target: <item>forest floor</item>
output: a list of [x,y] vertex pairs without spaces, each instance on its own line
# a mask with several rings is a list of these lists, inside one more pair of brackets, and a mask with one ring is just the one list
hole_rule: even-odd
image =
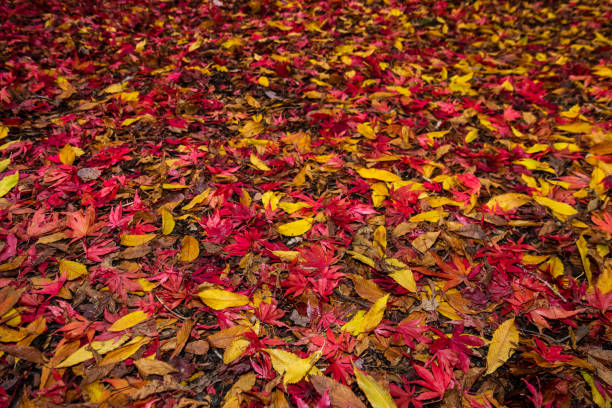
[[107,1],[9,0],[0,3],[0,248],[0,407],[275,407],[537,407],[612,407],[612,205],[612,3],[604,1],[403,1],[395,0]]

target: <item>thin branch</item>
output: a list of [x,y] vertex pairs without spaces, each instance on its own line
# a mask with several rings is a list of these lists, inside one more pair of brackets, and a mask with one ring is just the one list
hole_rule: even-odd
[[154,295],[156,299],[157,299],[166,310],[176,317],[182,320],[187,320],[188,318],[176,312],[167,306],[155,292]]

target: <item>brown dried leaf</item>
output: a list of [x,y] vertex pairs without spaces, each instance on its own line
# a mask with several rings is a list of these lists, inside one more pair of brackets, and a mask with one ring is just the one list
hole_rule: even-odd
[[31,362],[38,364],[45,364],[46,360],[42,352],[37,349],[33,347],[28,346],[10,345],[0,344],[0,351],[3,351],[15,357]]
[[183,324],[177,333],[176,339],[176,346],[173,352],[170,357],[171,360],[173,358],[181,352],[185,345],[191,334],[191,331],[195,323],[194,319],[186,319]]
[[319,394],[323,394],[327,390],[329,390],[329,394],[330,400],[333,406],[352,408],[366,408],[365,404],[361,401],[349,387],[338,382],[331,378],[322,375],[320,376],[311,376],[309,377],[312,384]]
[[167,363],[163,362],[163,361],[145,358],[139,359],[134,361],[134,362],[140,374],[143,378],[152,375],[161,375],[161,376],[178,371],[177,369]]

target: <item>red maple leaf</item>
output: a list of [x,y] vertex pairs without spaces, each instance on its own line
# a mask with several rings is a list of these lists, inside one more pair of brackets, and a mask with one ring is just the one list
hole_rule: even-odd
[[600,230],[601,230],[608,233],[608,234],[612,234],[612,215],[608,212],[604,212],[603,214],[603,218],[600,218],[594,215],[591,216],[591,218],[592,222],[596,224]]

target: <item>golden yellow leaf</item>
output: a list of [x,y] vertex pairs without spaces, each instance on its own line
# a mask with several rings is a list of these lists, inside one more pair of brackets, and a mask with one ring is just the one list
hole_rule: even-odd
[[357,131],[363,136],[368,139],[376,139],[376,134],[374,130],[369,123],[361,123],[357,125]]
[[15,343],[23,339],[28,335],[27,331],[22,329],[16,330],[11,329],[0,326],[0,342],[9,343]]
[[9,130],[10,129],[6,126],[0,126],[0,140],[1,140],[8,136]]
[[183,184],[169,183],[165,183],[161,185],[163,189],[169,189],[167,190],[174,189],[186,189],[190,187],[188,186]]
[[590,123],[586,122],[578,121],[580,122],[575,122],[571,124],[557,126],[558,129],[564,131],[571,133],[590,133],[592,129],[592,125]]
[[8,158],[1,161],[0,162],[0,172],[1,172],[5,171],[8,166],[9,166],[11,162],[11,158]]
[[612,267],[606,264],[604,271],[600,274],[595,286],[605,295],[612,290]]
[[232,341],[227,347],[224,352],[223,357],[223,362],[227,365],[239,358],[249,345],[250,341],[246,339],[242,338],[237,338]]
[[135,116],[137,117],[128,118],[122,121],[121,126],[123,127],[128,126],[138,121],[144,117],[145,116]]
[[576,242],[577,249],[578,249],[585,272],[589,286],[590,286],[592,277],[592,273],[591,268],[590,261],[588,257],[588,248],[587,243],[582,234]]
[[251,153],[250,158],[250,162],[258,169],[262,171],[269,171],[271,170],[267,165],[265,162],[260,159],[253,153]]
[[264,208],[268,208],[268,205],[272,210],[276,210],[278,206],[279,202],[282,197],[282,194],[275,194],[275,193],[271,191],[266,191],[262,196],[262,203]]
[[224,290],[211,288],[212,289],[206,289],[198,293],[198,295],[202,301],[204,303],[211,308],[216,310],[220,310],[231,307],[235,307],[247,305],[250,302],[247,296]]
[[439,210],[432,210],[428,211],[412,216],[409,220],[409,222],[422,222],[424,221],[436,223],[440,220],[440,218],[445,216],[446,212]]
[[374,242],[382,248],[386,248],[387,246],[387,232],[385,226],[381,225],[382,226],[377,227],[373,234],[374,240]]
[[576,214],[577,214],[577,210],[573,207],[565,203],[560,202],[541,196],[533,196],[534,201],[541,205],[545,206],[551,209],[555,213],[566,216],[570,216]]
[[307,218],[280,225],[277,230],[280,234],[293,237],[301,235],[307,232],[311,229],[314,219],[312,216]]
[[386,295],[377,300],[372,307],[368,310],[364,316],[363,323],[362,332],[368,332],[376,328],[383,318],[389,296],[387,293]]
[[297,251],[291,251],[275,250],[271,252],[280,259],[285,262],[291,262],[295,260],[299,255],[300,253]]
[[288,202],[282,202],[277,205],[281,208],[281,209],[289,214],[292,214],[304,208],[311,208],[312,206],[311,204],[303,202],[292,203]]
[[154,239],[157,236],[154,234],[147,234],[135,235],[125,234],[121,236],[121,244],[125,246],[133,247],[145,244]]
[[602,395],[595,384],[593,377],[588,373],[583,371],[582,374],[583,377],[589,386],[590,386],[592,395],[593,401],[599,408],[612,408],[612,397],[608,396],[606,392],[604,395]]
[[523,159],[516,160],[511,163],[517,164],[522,166],[530,170],[541,171],[548,172],[552,174],[556,174],[554,170],[548,163],[544,162],[540,162],[536,160],[528,158],[521,158]]
[[198,241],[192,236],[187,235],[183,237],[182,243],[181,250],[179,254],[179,259],[184,262],[191,262],[198,258],[200,250]]
[[105,93],[110,93],[110,94],[122,92],[124,89],[124,85],[120,83],[116,83],[107,87],[102,91]]
[[18,171],[13,174],[5,177],[1,180],[0,181],[0,197],[4,197],[12,188],[16,186],[19,180],[19,171]]
[[487,202],[486,206],[492,209],[499,207],[502,211],[507,212],[515,208],[517,208],[529,202],[531,199],[530,197],[524,194],[518,193],[508,193],[493,197]]
[[450,130],[446,130],[444,131],[440,131],[430,132],[426,134],[427,137],[432,138],[440,138],[444,136],[450,132]]
[[92,383],[87,384],[82,387],[84,392],[87,394],[90,403],[99,404],[105,401],[111,395],[111,391],[109,390],[98,380]]
[[502,323],[494,332],[489,348],[487,356],[487,369],[486,374],[491,374],[508,360],[517,346],[519,341],[519,333],[515,326],[514,318],[511,318]]
[[173,230],[175,226],[175,222],[174,218],[171,213],[167,210],[162,208],[161,212],[162,218],[162,231],[163,235],[169,235]]
[[76,157],[76,153],[74,149],[70,144],[66,144],[59,152],[59,157],[62,164],[67,165],[72,165]]
[[78,349],[59,364],[53,368],[61,368],[70,367],[76,365],[93,358],[93,354],[91,350],[95,350],[98,354],[103,355],[113,350],[118,348],[128,340],[130,336],[124,335],[124,336],[103,341],[95,341],[90,344],[92,345],[87,344]]
[[67,275],[67,280],[72,280],[76,279],[81,276],[87,275],[88,273],[86,266],[78,262],[62,259],[59,263],[59,269],[60,275],[65,274]]
[[137,336],[123,346],[107,353],[104,358],[100,361],[99,365],[102,366],[112,364],[123,361],[127,359],[136,353],[140,348],[142,346],[150,342],[151,340],[150,338],[142,336]]
[[186,205],[182,207],[182,211],[187,211],[191,209],[197,205],[201,203],[208,198],[208,197],[210,193],[210,188],[206,189],[206,190],[192,198],[192,200]]
[[375,261],[372,259],[364,255],[357,252],[351,250],[347,250],[346,253],[350,254],[353,258],[358,260],[363,263],[373,268],[375,267]]
[[379,207],[384,201],[389,194],[388,189],[385,183],[381,182],[377,182],[371,185],[372,193],[372,199],[374,207]]
[[109,327],[108,331],[114,332],[118,331],[122,331],[130,328],[148,319],[149,317],[147,313],[143,311],[139,310],[130,313],[122,317],[116,321]]
[[386,294],[375,302],[374,304],[367,312],[363,311],[359,311],[350,321],[343,325],[341,329],[350,333],[356,336],[357,335],[368,332],[376,328],[383,318],[389,296],[389,294]]
[[389,275],[392,279],[396,281],[399,285],[413,293],[417,291],[416,281],[415,281],[413,273],[410,269],[404,269],[394,272]]
[[320,351],[314,352],[307,358],[303,359],[292,353],[284,350],[270,349],[264,349],[270,356],[272,365],[279,375],[283,375],[283,383],[284,385],[297,383],[308,374],[319,375],[322,373],[313,365],[317,362],[321,355]]
[[465,143],[470,143],[475,140],[478,136],[478,129],[473,129],[469,131],[465,137]]
[[375,379],[356,368],[354,370],[356,379],[359,387],[366,396],[373,408],[397,408],[389,392],[375,380]]
[[356,171],[361,177],[370,179],[374,179],[387,182],[398,182],[403,180],[398,176],[386,170],[371,168],[372,169],[363,168]]
[[263,124],[259,122],[256,122],[252,120],[251,120],[247,122],[246,122],[242,128],[240,130],[241,135],[245,137],[251,138],[261,133],[265,128]]
[[258,78],[258,84],[265,87],[269,87],[269,81],[267,77],[263,76],[262,76]]

